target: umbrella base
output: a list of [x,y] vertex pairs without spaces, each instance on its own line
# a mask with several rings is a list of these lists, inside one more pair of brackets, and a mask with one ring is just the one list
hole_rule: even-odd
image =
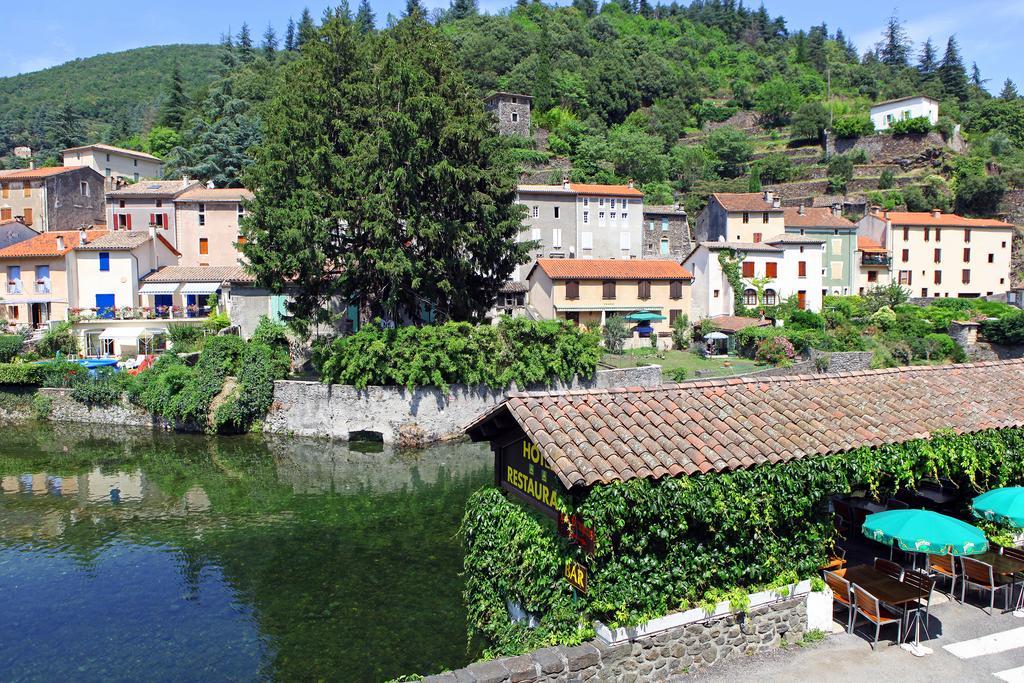
[[901,643],[900,647],[917,657],[921,657],[934,653],[933,649],[917,643]]

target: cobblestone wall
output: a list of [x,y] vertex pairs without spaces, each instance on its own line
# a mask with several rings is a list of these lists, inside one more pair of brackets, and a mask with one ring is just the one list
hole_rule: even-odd
[[424,683],[567,683],[575,681],[621,681],[625,683],[666,680],[670,676],[696,671],[727,659],[766,651],[778,647],[784,642],[796,642],[802,637],[807,620],[806,595],[752,609],[748,615],[728,615],[712,621],[685,625],[651,636],[615,645],[609,645],[597,640],[573,647],[549,647],[528,654],[475,663],[464,669],[426,677]]

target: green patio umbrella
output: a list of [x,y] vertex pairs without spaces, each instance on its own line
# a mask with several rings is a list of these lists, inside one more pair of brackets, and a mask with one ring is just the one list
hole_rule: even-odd
[[922,553],[964,555],[980,554],[988,549],[988,542],[982,530],[961,520],[928,510],[912,509],[897,509],[868,515],[862,527],[865,536],[886,545],[895,544],[904,551]]
[[1019,528],[1024,528],[1024,487],[1006,487],[992,490],[974,498],[971,506],[975,516],[991,521],[1009,524]]
[[665,320],[667,318],[662,315],[648,311],[639,311],[630,314],[624,317],[625,320],[636,322],[655,321]]

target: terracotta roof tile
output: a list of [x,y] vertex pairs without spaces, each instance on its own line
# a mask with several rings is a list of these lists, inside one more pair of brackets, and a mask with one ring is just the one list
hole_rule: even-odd
[[884,253],[888,250],[877,241],[869,237],[858,235],[857,242],[857,246],[858,250],[866,252],[875,252]]
[[62,167],[46,167],[31,169],[19,169],[0,171],[0,181],[44,178],[60,174],[79,170],[83,167]]
[[[16,243],[0,250],[0,259],[36,257],[58,257],[66,254],[79,245],[79,231],[52,231],[43,233],[24,241]],[[108,233],[103,230],[91,230],[86,232],[87,241],[99,239]],[[63,248],[58,248],[58,238],[63,238]]]
[[672,260],[587,259],[538,259],[535,266],[540,268],[553,280],[570,279],[661,280],[671,280],[692,279],[692,274],[677,262]]
[[738,211],[759,212],[782,212],[782,208],[773,206],[773,204],[765,201],[763,193],[715,193],[711,196],[716,199],[720,205],[728,211],[734,212]]
[[1024,359],[950,366],[931,366],[862,371],[841,374],[697,381],[649,389],[640,388],[515,394],[467,429],[474,439],[483,438],[476,428],[506,410],[539,447],[565,486],[583,486],[637,478],[655,478],[739,469],[926,437],[939,428],[967,434],[990,428],[1024,426]]
[[848,220],[841,215],[836,216],[830,208],[803,207],[802,212],[800,207],[786,207],[784,211],[784,222],[787,227],[819,227],[856,229],[856,224]]
[[249,274],[240,266],[166,266],[142,278],[144,282],[178,283],[197,282],[225,282],[250,283],[255,282],[255,277]]
[[955,214],[940,214],[936,216],[929,212],[909,212],[889,211],[885,213],[872,213],[874,217],[883,220],[889,219],[894,226],[922,226],[981,227],[1014,228],[1012,224],[993,219],[979,219],[963,217]]
[[178,195],[174,199],[175,202],[236,202],[253,199],[253,194],[250,190],[243,188],[207,188],[200,186],[194,186],[194,187]]

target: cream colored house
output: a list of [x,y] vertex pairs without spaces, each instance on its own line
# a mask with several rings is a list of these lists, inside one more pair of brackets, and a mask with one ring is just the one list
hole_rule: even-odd
[[779,198],[769,190],[762,193],[716,193],[711,195],[708,204],[698,217],[695,226],[695,236],[697,242],[708,242],[724,240],[730,242],[758,243],[770,236],[780,235],[786,231],[785,215]]
[[690,289],[693,278],[687,270],[672,260],[570,259],[538,259],[528,275],[528,303],[544,319],[566,319],[594,329],[602,326],[608,317],[615,315],[622,316],[641,311],[648,311],[662,315],[665,319],[651,323],[655,333],[668,334],[676,317],[690,314]]
[[76,230],[84,226],[88,228],[104,221],[104,189],[103,178],[90,168],[45,167],[0,171],[0,222],[21,217],[21,222],[39,232],[55,230]]
[[1008,223],[991,219],[975,219],[937,212],[885,212],[873,211],[858,222],[858,235],[869,238],[885,249],[892,261],[891,279],[909,289],[912,297],[931,298],[957,297],[974,298],[1006,293],[1010,288],[1011,250],[1015,227]]
[[229,267],[238,266],[243,259],[238,247],[243,240],[240,231],[240,222],[245,213],[244,202],[252,199],[253,193],[243,188],[212,189],[196,186],[178,195],[172,200],[175,206],[178,250],[182,253],[181,266],[220,266]]
[[857,247],[855,292],[861,296],[869,289],[876,286],[885,286],[891,282],[890,270],[891,258],[887,250],[875,240],[866,236],[857,236]]
[[151,226],[157,228],[157,233],[163,235],[174,248],[178,249],[178,237],[174,199],[188,190],[201,187],[199,182],[186,177],[177,180],[142,182],[106,192],[106,208],[107,224],[112,231],[139,231],[146,234]]
[[136,182],[146,179],[160,179],[163,173],[163,161],[152,155],[139,151],[120,148],[102,144],[92,144],[65,149],[62,153],[64,167],[88,166],[108,179],[120,178]]

